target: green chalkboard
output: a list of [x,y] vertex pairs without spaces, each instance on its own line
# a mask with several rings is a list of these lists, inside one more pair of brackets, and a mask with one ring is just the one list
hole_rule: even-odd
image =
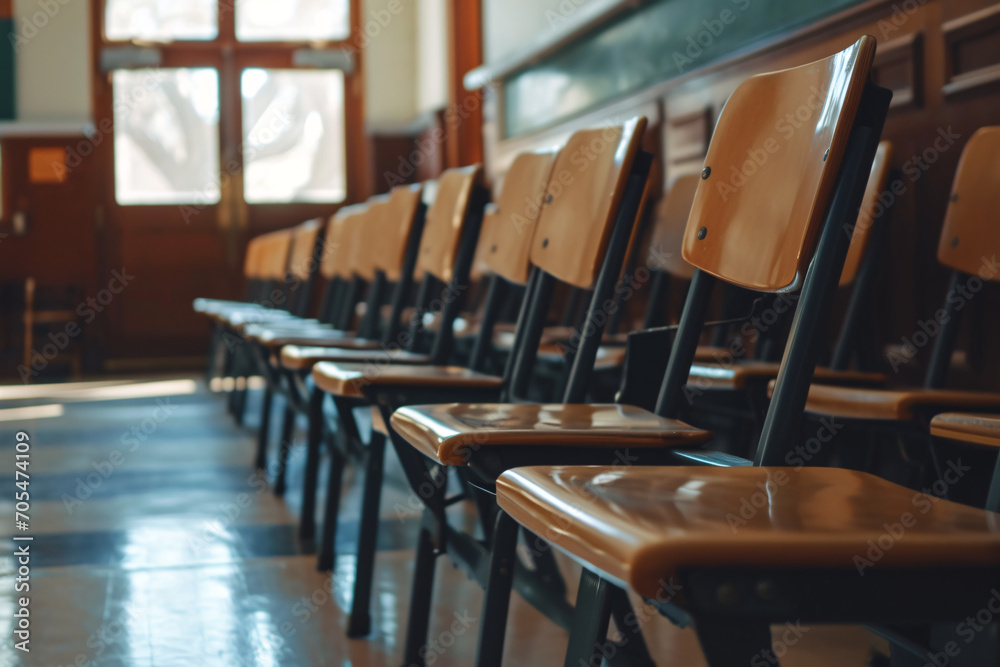
[[543,61],[510,77],[505,84],[504,128],[506,136],[515,136],[537,130],[604,103],[681,75],[782,33],[804,26],[864,1],[860,0],[656,0],[620,17]]
[[0,120],[14,120],[16,116],[15,50],[14,43],[14,20],[10,18],[0,19],[0,36],[3,40],[0,44]]

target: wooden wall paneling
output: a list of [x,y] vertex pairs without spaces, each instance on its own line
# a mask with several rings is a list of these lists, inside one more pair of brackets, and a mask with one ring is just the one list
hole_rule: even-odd
[[1000,3],[945,23],[942,27],[945,46],[945,72],[946,80],[944,91],[946,95],[953,95],[1000,82]]
[[482,0],[448,0],[449,30],[451,42],[451,69],[449,78],[450,106],[446,112],[445,123],[448,134],[447,149],[447,167],[457,167],[483,162],[483,96],[481,91],[469,91],[464,88],[463,81],[465,73],[483,64]]
[[893,91],[893,97],[890,108],[897,108],[907,106],[921,106],[923,102],[923,35],[919,31],[879,45],[872,76],[874,82]]

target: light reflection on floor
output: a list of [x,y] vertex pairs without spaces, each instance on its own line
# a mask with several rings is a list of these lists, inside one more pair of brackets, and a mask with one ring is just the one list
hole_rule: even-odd
[[[0,665],[63,666],[86,665],[122,667],[332,665],[340,667],[399,667],[412,567],[412,533],[419,516],[399,518],[393,508],[407,500],[397,469],[390,465],[382,503],[383,517],[373,596],[372,636],[366,640],[346,640],[344,609],[350,602],[360,493],[357,474],[347,474],[338,542],[342,550],[332,575],[316,572],[314,559],[295,540],[302,460],[300,444],[293,459],[287,502],[276,498],[266,489],[258,494],[251,468],[255,434],[252,426],[238,429],[226,415],[222,398],[199,387],[197,394],[175,394],[169,399],[177,409],[83,501],[67,505],[64,498],[77,493],[77,483],[100,467],[132,424],[141,423],[156,409],[156,397],[66,403],[64,416],[44,420],[0,424],[0,442],[11,442],[15,429],[31,432],[33,489],[39,493],[31,511],[35,536],[31,595],[32,639],[30,655],[13,650],[11,642],[14,572],[9,538],[0,549],[0,633]],[[512,601],[507,651],[508,665],[560,665],[567,635],[516,596]],[[782,664],[793,667],[862,664],[875,641],[861,629],[815,628]],[[483,593],[443,558],[438,564],[438,583],[432,619],[432,635],[447,630],[457,611],[478,619]],[[645,631],[662,665],[703,665],[693,634],[655,618]],[[436,659],[436,667],[472,665],[478,629],[474,624]],[[13,485],[13,457],[0,459],[0,478]],[[579,571],[573,564],[561,560],[572,595]],[[251,416],[258,404],[255,396],[250,403]]]

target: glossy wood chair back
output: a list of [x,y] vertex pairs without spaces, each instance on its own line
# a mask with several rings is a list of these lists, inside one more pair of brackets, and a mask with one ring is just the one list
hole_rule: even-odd
[[647,259],[647,266],[663,271],[671,276],[684,280],[690,280],[696,269],[681,256],[681,247],[696,192],[701,180],[700,176],[693,174],[678,177],[656,208],[654,222]]
[[389,197],[385,195],[379,195],[368,199],[368,208],[354,224],[351,231],[351,247],[352,269],[353,273],[364,281],[371,282],[374,278],[378,268],[382,237],[384,230],[383,220],[388,206]]
[[972,135],[964,149],[957,170],[938,248],[938,259],[943,265],[969,275],[975,275],[988,280],[1000,280],[1000,272],[996,272],[988,262],[996,254],[1000,253],[1000,227],[996,220],[1000,206],[1000,126],[981,128]]
[[380,241],[382,246],[377,255],[376,266],[382,270],[389,281],[396,282],[400,280],[408,246],[421,213],[423,189],[422,184],[396,186],[392,189],[381,222],[383,229]]
[[882,141],[879,145],[866,188],[859,218],[851,234],[851,243],[839,283],[842,288],[854,282],[867,255],[871,240],[873,226],[881,223],[877,219],[886,215],[886,210],[879,200],[887,184],[892,156],[892,144],[888,141]]
[[262,276],[263,263],[262,260],[265,251],[266,239],[262,236],[252,238],[248,241],[244,263],[244,276],[249,280],[259,280]]
[[469,215],[472,207],[485,205],[477,193],[483,189],[483,168],[479,164],[445,171],[439,179],[436,197],[427,212],[417,262],[417,272],[422,275],[428,273],[446,284],[452,281],[461,240],[467,224],[474,216]]
[[532,243],[530,258],[532,263],[563,282],[582,289],[592,289],[603,264],[615,219],[626,185],[631,164],[638,153],[647,122],[646,117],[638,117],[620,125],[578,131],[572,135],[555,161]]
[[328,280],[337,278],[349,280],[352,274],[351,259],[351,253],[352,229],[354,224],[367,209],[366,203],[341,208],[331,219],[328,225],[323,247],[320,267],[321,275]]
[[865,36],[843,52],[807,65],[752,77],[741,84],[727,102],[713,136],[683,242],[683,257],[691,264],[716,277],[752,290],[776,292],[798,288],[814,251],[818,232],[831,196],[854,118],[863,94],[875,52],[875,39]]
[[315,255],[317,244],[322,227],[321,221],[317,218],[305,222],[294,228],[289,259],[288,272],[291,277],[300,280],[308,280],[318,267]]
[[504,180],[495,211],[487,214],[480,238],[480,244],[485,265],[492,271],[510,282],[523,285],[527,283],[531,269],[530,256],[532,241],[557,155],[555,151],[521,153],[517,156],[511,165]]
[[287,275],[293,233],[290,229],[276,231],[266,235],[264,257],[262,261],[262,274],[265,279],[273,281],[284,281]]

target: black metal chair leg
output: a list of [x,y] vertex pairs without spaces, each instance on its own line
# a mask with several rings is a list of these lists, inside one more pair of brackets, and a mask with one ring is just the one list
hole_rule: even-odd
[[607,631],[610,620],[613,586],[594,573],[584,568],[581,579],[564,667],[601,667]]
[[[427,528],[422,528],[418,539],[414,574],[412,583],[411,596],[403,663],[403,667],[425,667],[426,663],[422,650],[427,644],[434,586],[435,562],[438,554],[431,534]],[[425,525],[434,521],[424,521]]]
[[373,432],[369,445],[366,466],[362,510],[359,528],[359,537],[352,605],[347,631],[348,637],[355,638],[366,636],[370,631],[370,602],[374,567],[377,549],[377,537],[379,530],[379,516],[383,474],[384,453],[386,437],[381,433]]
[[266,470],[267,466],[267,453],[273,397],[273,391],[269,384],[265,389],[261,411],[261,419],[258,434],[257,452],[256,456],[255,467],[259,470]]
[[488,577],[480,623],[480,631],[476,662],[476,667],[501,667],[508,612],[514,573],[518,533],[518,524],[503,511],[498,511],[493,532],[493,548],[491,553]]
[[282,424],[278,462],[274,487],[274,494],[277,496],[283,496],[287,487],[287,464],[293,440],[296,417],[296,412],[289,401],[285,406]]
[[770,627],[767,622],[738,618],[697,615],[694,620],[695,629],[703,652],[709,667],[743,667],[761,662],[771,665],[777,665],[777,659],[771,651],[772,644]]
[[611,595],[612,599],[612,615],[621,637],[617,644],[618,654],[625,660],[620,660],[618,664],[626,664],[632,667],[655,667],[656,663],[650,654],[635,612],[625,590],[616,587]]
[[522,528],[526,543],[532,547],[534,568],[541,582],[551,589],[552,595],[561,598],[566,596],[567,589],[565,581],[555,559],[553,549],[534,533]]
[[342,481],[345,465],[345,460],[339,449],[335,446],[330,448],[330,466],[320,548],[317,564],[317,569],[322,572],[332,571],[335,557],[335,546]]
[[304,473],[302,502],[300,515],[299,534],[300,543],[311,547],[315,538],[315,512],[320,460],[320,448],[323,436],[324,423],[323,414],[323,402],[325,394],[321,389],[315,387],[311,390],[308,417],[309,421],[307,443],[307,454]]

